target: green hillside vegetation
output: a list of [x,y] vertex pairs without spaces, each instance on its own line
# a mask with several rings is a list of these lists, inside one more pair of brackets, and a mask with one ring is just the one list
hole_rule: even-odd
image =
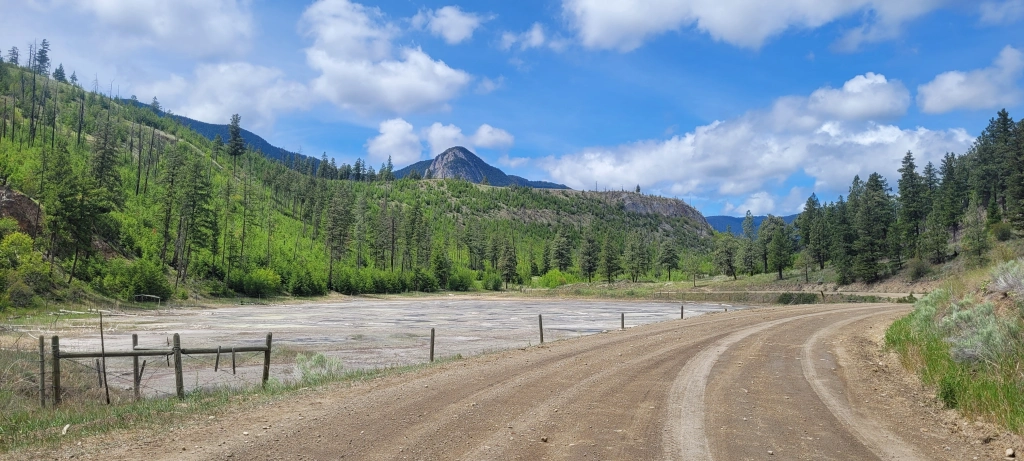
[[34,58],[26,68],[9,62],[0,65],[0,171],[6,195],[24,194],[35,201],[7,213],[20,219],[0,221],[0,283],[4,283],[0,307],[31,307],[48,301],[72,302],[94,294],[128,301],[139,294],[184,298],[191,296],[277,295],[314,296],[333,291],[348,294],[446,290],[502,289],[519,284],[558,284],[597,278],[599,269],[593,262],[604,252],[630,263],[601,272],[601,279],[650,277],[662,267],[677,269],[680,259],[656,264],[664,249],[675,255],[702,253],[710,230],[702,220],[626,211],[606,193],[536,190],[522,187],[494,188],[457,180],[394,180],[390,161],[376,171],[361,160],[337,167],[333,161],[271,160],[246,148],[238,134],[242,120],[232,117],[229,139],[211,141],[153,110],[160,105],[128,104],[100,93],[96,83],[86,92],[75,76],[65,77],[62,66],[52,74]]

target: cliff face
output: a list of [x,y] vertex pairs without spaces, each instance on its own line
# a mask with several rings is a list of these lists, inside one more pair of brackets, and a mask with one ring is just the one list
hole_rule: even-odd
[[589,192],[599,196],[612,205],[620,206],[626,211],[641,214],[654,214],[669,217],[683,217],[691,220],[698,225],[703,235],[710,235],[712,228],[706,219],[698,210],[679,199],[640,194],[631,192]]

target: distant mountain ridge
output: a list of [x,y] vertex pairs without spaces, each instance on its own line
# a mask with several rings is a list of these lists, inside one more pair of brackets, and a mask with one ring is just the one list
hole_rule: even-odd
[[[716,232],[726,232],[731,226],[731,233],[738,235],[743,235],[742,223],[745,217],[723,216],[707,216],[706,220]],[[768,216],[754,216],[753,219],[755,230],[759,227],[761,223]],[[794,214],[780,217],[788,224],[791,224],[800,214]]]
[[[304,162],[312,162],[314,169],[319,163],[321,159],[290,151],[273,145],[255,133],[242,128],[241,135],[246,145],[254,150],[261,151],[266,157],[287,163],[297,156]],[[176,114],[170,114],[154,108],[150,105],[130,99],[122,99],[121,103],[132,104],[152,110],[164,117],[170,117],[208,139],[213,140],[218,134],[225,143],[229,138],[228,124],[213,124],[200,121]]]
[[533,181],[514,175],[508,175],[501,170],[487,163],[479,157],[464,147],[456,146],[446,150],[433,159],[417,162],[394,172],[395,178],[402,178],[409,175],[414,171],[424,178],[444,179],[451,178],[463,179],[475,183],[482,183],[485,177],[489,185],[503,187],[514,185],[536,188],[553,189],[569,189],[567,186],[546,181]]

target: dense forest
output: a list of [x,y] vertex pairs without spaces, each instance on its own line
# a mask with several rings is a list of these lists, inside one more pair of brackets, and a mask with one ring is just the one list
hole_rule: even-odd
[[87,91],[75,73],[51,64],[47,40],[22,55],[12,47],[0,67],[0,178],[6,218],[0,220],[0,306],[36,306],[48,300],[71,301],[93,294],[127,300],[141,294],[169,297],[291,294],[306,297],[334,291],[348,294],[448,290],[501,289],[518,284],[552,286],[577,280],[664,279],[688,263],[694,271],[710,271],[710,229],[700,216],[629,211],[620,194],[644,201],[642,194],[536,190],[524,187],[489,187],[458,180],[395,179],[389,161],[376,170],[362,160],[339,165],[325,156],[318,162],[302,156],[275,160],[249,148],[241,138],[241,118],[232,116],[227,138],[207,139],[161,110],[155,97],[150,105],[103,94],[96,80]]
[[853,178],[847,195],[831,203],[822,203],[812,193],[793,225],[786,225],[780,217],[768,216],[755,231],[752,216],[748,213],[740,236],[725,233],[716,235],[714,258],[717,269],[728,275],[774,272],[782,279],[784,270],[795,266],[806,274],[813,268],[833,267],[836,282],[842,285],[857,281],[873,283],[897,273],[909,264],[911,279],[927,272],[929,265],[943,263],[964,255],[966,265],[981,265],[994,239],[1004,241],[1024,230],[1024,120],[1016,123],[1003,109],[989,123],[968,152],[961,155],[946,153],[938,167],[930,162],[919,168],[911,151],[904,154],[895,188],[881,175],[873,172],[865,181],[858,176]]

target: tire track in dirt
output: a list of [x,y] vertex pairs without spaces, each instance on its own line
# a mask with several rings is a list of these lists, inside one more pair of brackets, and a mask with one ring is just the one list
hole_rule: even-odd
[[[670,392],[668,430],[669,435],[664,446],[665,459],[672,459],[678,456],[687,460],[712,460],[705,428],[705,390],[713,368],[724,353],[735,344],[751,336],[782,324],[835,312],[837,310],[825,310],[817,312],[767,322],[737,331],[720,340],[693,358],[680,372]],[[876,306],[844,310],[847,311],[873,309],[879,309]]]
[[851,324],[886,312],[879,312],[860,316],[835,323],[814,333],[803,345],[802,365],[805,378],[819,398],[838,419],[869,449],[881,459],[914,461],[928,459],[910,445],[884,428],[874,420],[854,411],[847,400],[834,390],[843,386],[838,377],[827,378],[818,373],[818,366],[814,359],[817,354],[826,353],[827,349],[822,342],[824,338],[834,336],[841,329]]

